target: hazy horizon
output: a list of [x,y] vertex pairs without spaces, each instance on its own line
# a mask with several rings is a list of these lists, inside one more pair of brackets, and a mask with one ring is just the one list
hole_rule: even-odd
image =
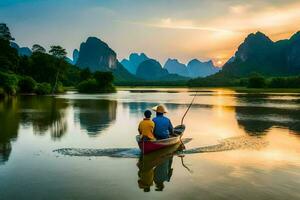
[[58,44],[67,49],[69,58],[73,56],[71,52],[90,36],[96,36],[108,44],[117,54],[119,59],[128,58],[129,54],[135,52],[139,53],[144,52],[150,57],[158,59],[163,65],[168,58],[175,58],[184,64],[194,58],[204,61],[212,59],[215,64],[221,65],[233,55],[239,45],[247,35],[253,32],[260,31],[264,33],[274,41],[287,38],[299,30],[300,20],[300,2],[295,0],[254,0],[249,3],[239,0],[191,1],[166,0],[153,2],[145,1],[118,0],[109,2],[101,0],[88,1],[78,0],[1,0],[0,5],[0,21],[6,23],[10,27],[12,34],[20,46],[31,46],[36,43],[40,44],[47,48],[51,45]]

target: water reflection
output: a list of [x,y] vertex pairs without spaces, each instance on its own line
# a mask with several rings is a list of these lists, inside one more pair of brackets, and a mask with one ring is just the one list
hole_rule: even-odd
[[83,99],[79,100],[74,100],[74,108],[78,110],[75,111],[75,122],[80,122],[81,129],[82,129],[86,130],[89,135],[94,136],[98,134],[103,130],[110,126],[116,119],[117,105],[117,101],[105,100],[92,100]]
[[21,123],[26,126],[31,125],[35,134],[43,135],[49,130],[53,140],[60,138],[65,134],[67,130],[66,109],[68,106],[68,102],[64,99],[60,99],[52,97],[47,96],[41,97],[34,96],[32,97],[28,96],[24,96],[19,98],[19,106],[22,111],[21,114]]
[[0,101],[0,164],[2,164],[6,162],[9,158],[11,150],[11,141],[17,138],[20,118],[18,102],[16,98],[11,98],[13,99],[5,99],[2,101]]
[[295,132],[300,133],[300,114],[299,109],[300,105],[297,99],[282,96],[276,98],[272,95],[265,94],[253,95],[255,94],[247,95],[236,95],[237,100],[241,105],[236,107],[235,111],[238,124],[250,135],[264,134],[268,132],[272,127],[277,127],[286,128]]
[[137,165],[139,169],[138,172],[138,184],[139,188],[143,190],[145,192],[150,192],[153,185],[155,185],[155,191],[163,191],[165,187],[165,182],[170,182],[173,173],[173,169],[172,166],[174,153],[180,148],[181,144],[177,144],[172,146],[140,157],[138,162]]
[[[162,104],[159,102],[125,102],[127,103],[123,103],[124,108],[129,109],[130,114],[136,114],[140,115],[142,113],[146,110],[158,105],[158,104]],[[182,104],[174,103],[167,103],[163,105],[165,105],[168,111],[173,112],[177,110],[186,108],[186,105]],[[201,107],[201,105],[193,105],[196,107]]]

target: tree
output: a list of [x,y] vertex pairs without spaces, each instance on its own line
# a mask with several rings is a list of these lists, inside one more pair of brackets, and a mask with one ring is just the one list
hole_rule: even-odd
[[265,78],[261,75],[257,73],[253,73],[249,79],[248,82],[248,87],[251,88],[264,88],[266,86],[266,82]]
[[34,44],[32,47],[32,52],[35,53],[46,53],[46,52],[45,48],[38,44]]
[[60,75],[67,70],[68,65],[65,60],[67,54],[66,50],[62,47],[57,45],[54,45],[49,48],[51,48],[49,52],[52,55],[58,59],[56,65],[56,76],[54,85],[52,89],[52,93],[53,95],[56,89],[58,80]]
[[59,59],[65,59],[65,58],[67,54],[66,50],[62,47],[57,45],[54,45],[50,47],[51,49],[50,48],[49,53]]
[[8,27],[5,23],[0,23],[0,39],[1,39],[9,41],[14,40],[14,39],[11,35],[10,31]]
[[85,68],[81,70],[80,73],[80,77],[81,81],[87,80],[91,78],[92,78],[92,74],[89,68]]

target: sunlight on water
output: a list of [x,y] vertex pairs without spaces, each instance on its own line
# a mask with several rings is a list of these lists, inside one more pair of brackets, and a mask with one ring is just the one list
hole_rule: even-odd
[[[72,92],[54,97],[21,96],[0,101],[0,198],[13,199],[16,194],[22,195],[23,199],[41,198],[46,199],[117,199],[121,196],[126,199],[206,199],[300,199],[299,189],[300,185],[300,96],[296,94],[278,94],[274,93],[256,94],[237,93],[226,89],[186,89],[152,88],[147,90],[139,88],[133,90],[124,88],[114,94],[82,95]],[[174,147],[140,158],[140,152],[136,143],[137,125],[143,117],[143,111],[161,103],[165,104],[169,111],[167,115],[175,126],[179,124],[182,116],[197,90],[197,96],[194,103],[185,119],[186,130],[183,136],[186,148],[178,153]],[[64,191],[64,196],[59,195],[60,191]]]

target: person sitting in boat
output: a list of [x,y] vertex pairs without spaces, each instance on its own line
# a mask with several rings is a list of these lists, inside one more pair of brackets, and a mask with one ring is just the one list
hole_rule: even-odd
[[164,114],[168,112],[167,111],[164,106],[160,105],[153,108],[153,109],[156,113],[156,117],[152,119],[155,125],[154,131],[154,135],[156,139],[164,139],[169,138],[172,133],[173,135],[173,126],[169,118],[165,117]]
[[139,123],[138,132],[139,130],[140,135],[143,140],[155,140],[154,133],[153,135],[155,125],[153,121],[151,120],[151,116],[152,114],[150,110],[146,110],[144,113],[145,118]]

